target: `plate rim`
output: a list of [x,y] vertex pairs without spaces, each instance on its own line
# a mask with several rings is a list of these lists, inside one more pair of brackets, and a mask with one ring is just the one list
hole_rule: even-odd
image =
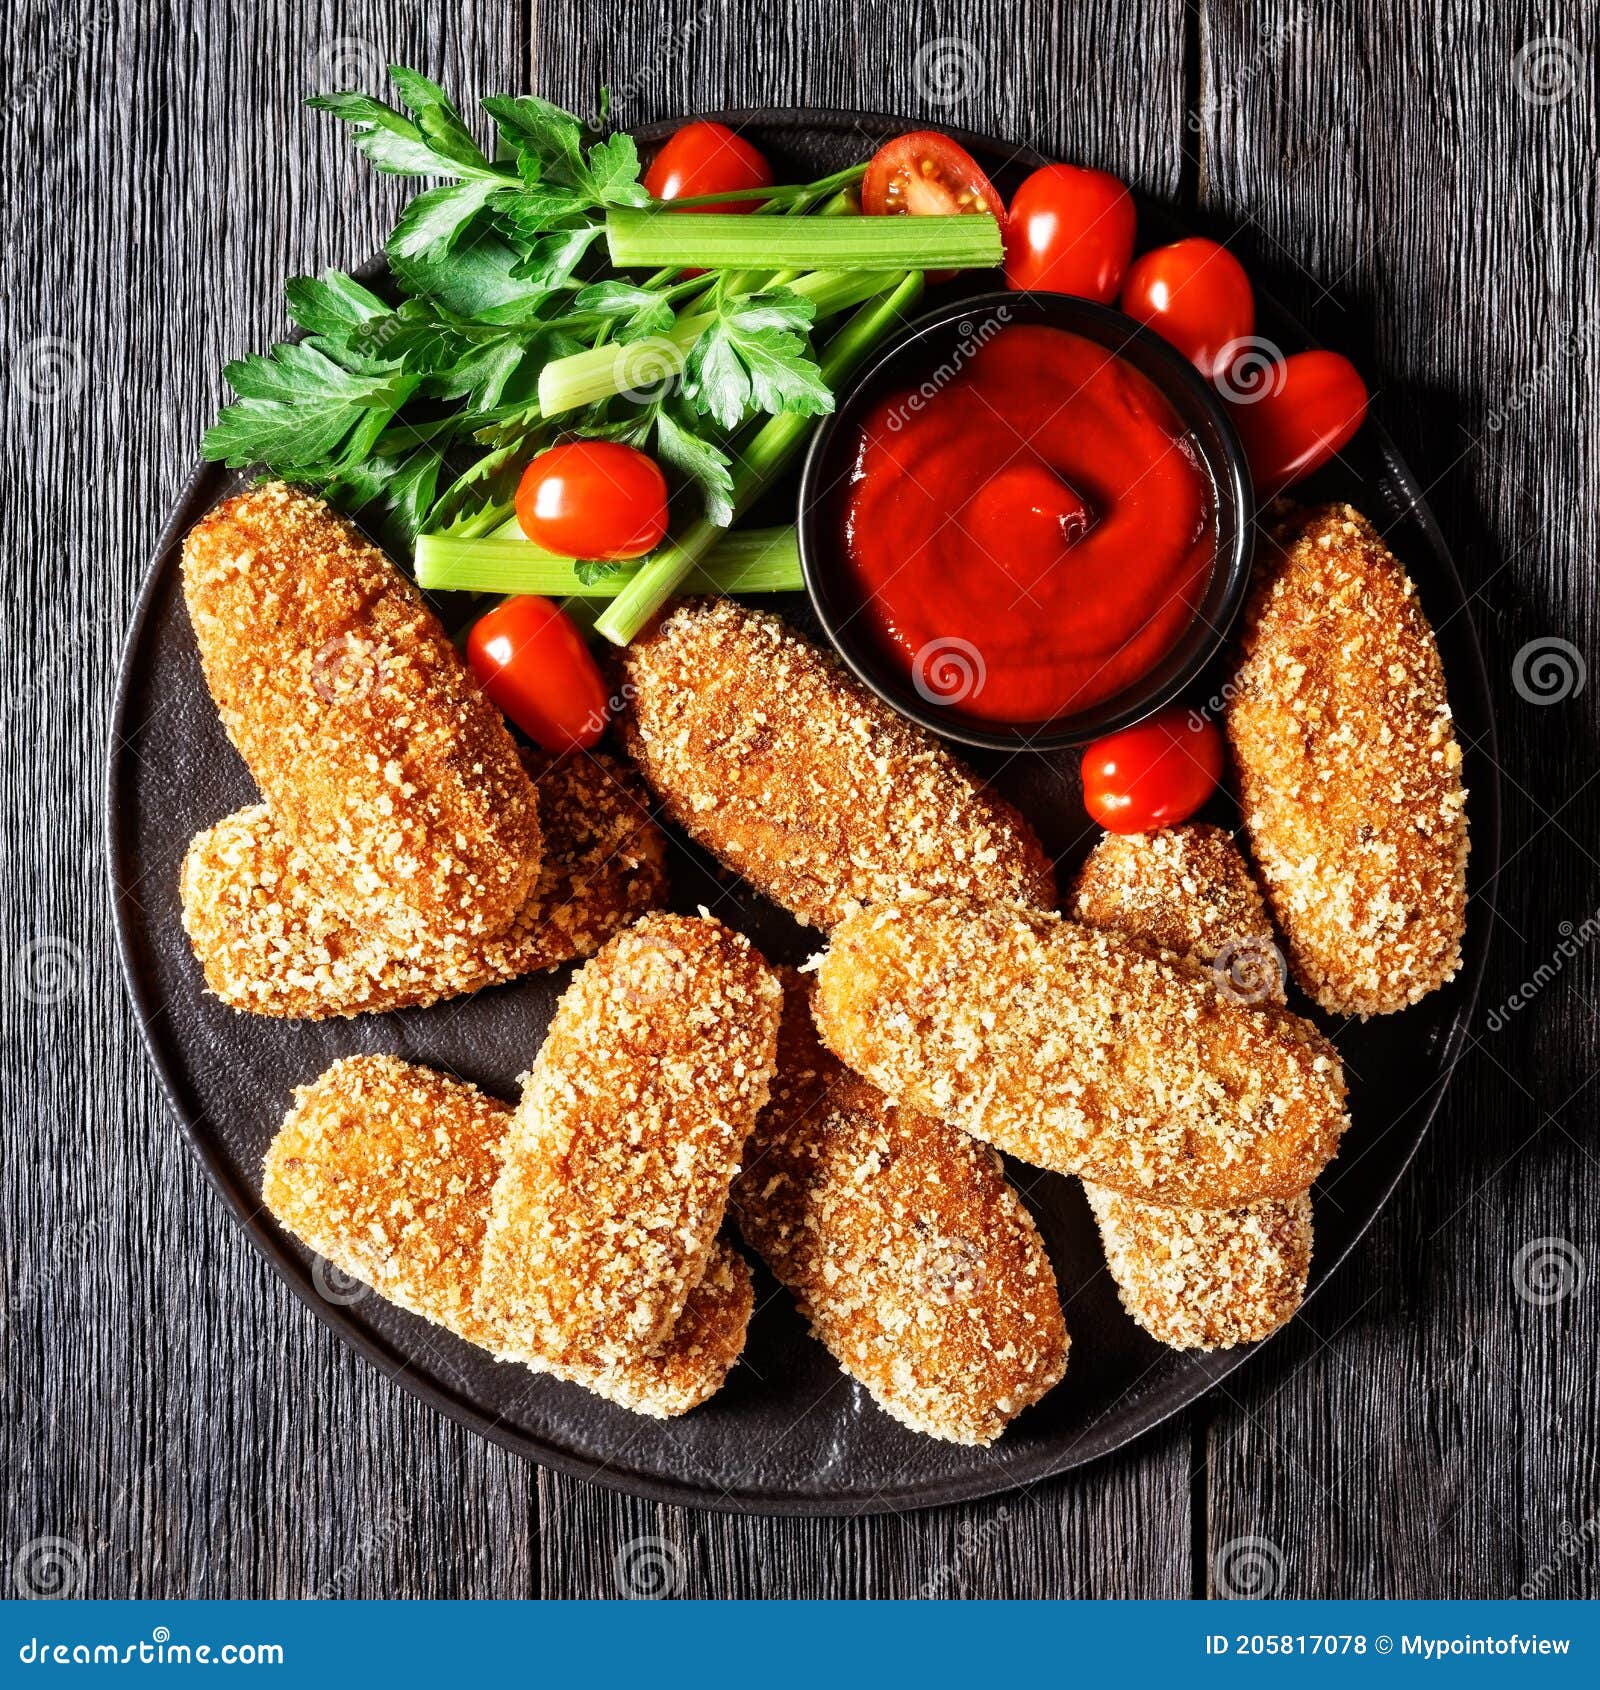
[[[345,1308],[322,1299],[258,1196],[232,1177],[202,1135],[203,1110],[191,1108],[154,1032],[158,1012],[133,957],[134,897],[122,874],[120,778],[129,741],[125,731],[135,680],[136,657],[155,597],[173,568],[196,503],[209,484],[237,473],[202,459],[187,477],[150,556],[124,637],[111,704],[103,784],[105,849],[117,956],[143,1044],[188,1146],[250,1241],[305,1308],[392,1383],[488,1441],[526,1460],[626,1496],[733,1516],[851,1518],[917,1511],[1008,1494],[1103,1460],[1200,1402],[1279,1335],[1234,1350],[1185,1353],[1195,1373],[1177,1392],[1157,1391],[1130,1405],[1108,1441],[1094,1435],[1111,1411],[1019,1470],[978,1471],[903,1490],[885,1488],[865,1500],[711,1490],[685,1480],[599,1467],[531,1432],[508,1430],[469,1398],[412,1369],[389,1345],[356,1322]],[[1489,780],[1474,787],[1470,826],[1473,860],[1493,878],[1501,864],[1501,792],[1494,698],[1470,597],[1432,509],[1382,421],[1368,417],[1369,434],[1437,561],[1445,566],[1465,616],[1462,657],[1471,661],[1474,691],[1485,703],[1484,733],[1473,749],[1487,761]],[[1301,1312],[1338,1273],[1390,1203],[1442,1107],[1474,1018],[1497,920],[1495,905],[1484,889],[1469,890],[1469,924],[1458,988],[1463,994],[1427,1091],[1396,1119],[1422,1109],[1409,1145],[1362,1221],[1335,1256],[1321,1259]],[[856,129],[864,140],[929,124],[874,110],[791,107],[729,107],[695,115],[700,119],[837,133]],[[1004,154],[1030,168],[1048,161],[1044,153],[962,125],[936,125],[969,149]],[[625,132],[648,142],[685,122],[683,116],[630,126]],[[1320,344],[1265,292],[1275,311],[1310,345]],[[1183,216],[1162,202],[1134,195],[1169,219]]]

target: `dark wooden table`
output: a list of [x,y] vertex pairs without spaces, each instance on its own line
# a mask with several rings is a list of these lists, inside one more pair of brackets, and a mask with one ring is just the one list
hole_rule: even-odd
[[[6,9],[4,66],[4,618],[3,1120],[3,1575],[22,1586],[112,1596],[602,1596],[616,1594],[619,1550],[655,1537],[693,1596],[1182,1596],[1252,1587],[1293,1596],[1593,1596],[1599,1559],[1600,1141],[1595,1137],[1600,843],[1595,687],[1532,703],[1525,647],[1552,638],[1600,656],[1600,312],[1595,4],[1127,3],[576,2],[16,3]],[[1304,1319],[1201,1407],[1113,1460],[1026,1494],[941,1512],[847,1522],[733,1519],[646,1505],[534,1469],[427,1410],[338,1343],[275,1280],[210,1191],[148,1069],[115,964],[100,844],[107,715],[123,633],[150,551],[222,392],[221,364],[282,334],[284,276],[359,261],[379,247],[400,198],[302,98],[328,86],[379,87],[388,60],[418,65],[463,97],[528,88],[585,110],[608,83],[623,121],[761,102],[872,108],[982,128],[1115,171],[1221,232],[1322,338],[1356,357],[1457,552],[1496,691],[1509,838],[1493,900],[1501,926],[1475,1036],[1425,1150],[1372,1234]]]

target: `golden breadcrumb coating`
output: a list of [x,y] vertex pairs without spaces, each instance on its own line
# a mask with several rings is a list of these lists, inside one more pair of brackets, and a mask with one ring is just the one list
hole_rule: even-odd
[[1334,1153],[1345,1122],[1343,1074],[1336,1050],[1316,1029],[1281,1008],[1241,1006],[1220,990],[1209,973],[1173,958],[1162,962],[1138,944],[1018,905],[981,905],[940,899],[867,908],[838,926],[820,964],[816,1016],[823,1039],[836,1054],[902,1105],[939,1116],[1028,1163],[1075,1174],[1157,1203],[1227,1209],[1267,1197],[1294,1197],[1307,1188]]
[[478,1306],[518,1353],[585,1352],[602,1360],[649,1350],[666,1340],[702,1276],[750,1130],[769,1093],[782,990],[748,940],[710,919],[657,914],[618,935],[577,973],[562,999],[525,1085],[492,1205]]
[[1053,868],[1028,824],[1011,806],[984,790],[932,736],[908,722],[775,616],[722,599],[684,603],[626,653],[625,742],[675,822],[724,863],[806,924],[829,929],[853,907],[923,891],[1054,904]]
[[1105,835],[1083,863],[1066,902],[1069,915],[1085,925],[1134,937],[1160,950],[1194,958],[1208,967],[1220,960],[1223,974],[1218,983],[1244,1001],[1285,1002],[1283,964],[1259,888],[1227,830],[1193,823],[1145,834]]
[[[505,1348],[500,1336],[473,1308],[488,1208],[513,1110],[466,1083],[389,1056],[359,1056],[339,1060],[313,1084],[301,1088],[265,1159],[263,1199],[280,1222],[339,1271],[370,1286],[388,1300],[500,1355]],[[602,1364],[576,1353],[518,1359],[638,1412],[658,1417],[683,1414],[715,1393],[742,1351],[753,1298],[748,1268],[736,1252],[721,1243],[668,1343],[653,1356],[638,1355]]]
[[540,865],[540,832],[535,797],[509,732],[422,599],[383,553],[319,498],[274,482],[227,500],[195,525],[183,547],[184,590],[205,676],[224,724],[281,830],[315,862],[324,894],[362,922],[431,938],[492,936],[506,929],[528,898]]
[[544,842],[542,867],[532,893],[507,931],[493,938],[402,939],[351,919],[320,893],[313,861],[290,844],[261,804],[237,812],[196,837],[186,857],[180,879],[184,924],[211,991],[234,1009],[265,1015],[312,1019],[422,1006],[590,955],[613,933],[666,899],[665,838],[648,818],[637,776],[623,764],[597,754],[566,758],[535,776]]
[[1110,1269],[1126,1312],[1152,1337],[1179,1350],[1214,1350],[1259,1341],[1284,1326],[1301,1306],[1309,1271],[1312,1246],[1312,1208],[1308,1192],[1289,1200],[1270,1200],[1227,1211],[1161,1208],[1086,1182],[1084,1189],[1098,1224]]
[[[1136,1322],[1159,1341],[1180,1349],[1217,1349],[1260,1340],[1289,1321],[1303,1301],[1312,1250],[1312,1212],[1308,1193],[1286,1201],[1269,1199],[1239,1209],[1204,1211],[1157,1206],[1086,1182],[1085,1189],[1123,1306]],[[1089,855],[1072,890],[1068,906],[1087,925],[1119,932],[1212,969],[1219,986],[1243,1002],[1284,1002],[1284,969],[1259,890],[1227,832],[1198,824],[1141,835],[1106,835]]]
[[1068,1339],[1052,1269],[1033,1220],[1006,1182],[996,1153],[944,1123],[894,1106],[874,1087],[849,1072],[818,1043],[804,985],[788,979],[772,1098],[759,1120],[730,1201],[744,1237],[795,1297],[814,1334],[890,1415],[915,1431],[961,1444],[989,1445],[1014,1417],[1056,1385],[1066,1368]]
[[1245,828],[1297,981],[1329,1013],[1364,1016],[1401,1010],[1452,978],[1460,966],[1465,920],[1468,839],[1461,762],[1435,639],[1408,577],[1367,520],[1347,505],[1300,513],[1262,555],[1225,722],[1239,778]]

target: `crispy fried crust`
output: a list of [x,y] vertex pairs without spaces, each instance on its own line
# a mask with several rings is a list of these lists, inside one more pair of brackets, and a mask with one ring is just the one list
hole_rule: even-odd
[[866,909],[838,926],[820,966],[816,1021],[833,1052],[904,1106],[935,1114],[1026,1162],[1074,1174],[1162,1204],[1221,1209],[1304,1191],[1334,1153],[1345,1122],[1343,1076],[1337,1052],[1313,1027],[1279,1008],[1243,1008],[1220,990],[1207,971],[1156,957],[1137,944],[1016,905],[974,905],[944,899]]
[[995,1153],[942,1122],[897,1107],[820,1047],[803,986],[792,976],[787,985],[772,1099],[760,1118],[730,1201],[743,1235],[798,1301],[816,1336],[889,1414],[915,1431],[961,1444],[990,1444],[1013,1418],[1058,1383],[1066,1368],[1068,1340],[1053,1273],[1033,1220],[1007,1184]]
[[349,918],[319,892],[313,861],[291,845],[261,804],[237,812],[196,837],[186,857],[180,880],[184,924],[211,990],[234,1009],[272,1016],[315,1019],[427,1005],[593,954],[614,932],[666,899],[665,839],[648,818],[637,778],[624,765],[603,756],[577,756],[548,767],[536,780],[545,855],[533,892],[507,931],[495,938],[399,939]]
[[1308,1192],[1286,1201],[1265,1201],[1232,1210],[1212,1212],[1157,1207],[1086,1182],[1085,1189],[1123,1305],[1131,1317],[1157,1340],[1178,1349],[1211,1350],[1260,1341],[1285,1324],[1297,1312],[1304,1295],[1312,1251],[1312,1209]]
[[[279,1221],[328,1262],[395,1303],[490,1351],[504,1353],[502,1337],[473,1310],[489,1202],[513,1110],[466,1083],[388,1056],[358,1056],[338,1061],[313,1084],[297,1089],[293,1106],[266,1155],[263,1196]],[[652,1357],[635,1356],[607,1365],[577,1354],[519,1359],[638,1412],[658,1417],[682,1414],[714,1394],[741,1353],[753,1299],[748,1268],[735,1251],[720,1243],[668,1344]]]
[[390,561],[320,499],[275,482],[225,501],[197,524],[184,543],[184,591],[206,679],[228,732],[282,831],[315,862],[323,893],[361,921],[437,941],[502,933],[527,900],[540,866],[540,831],[533,791],[503,720],[479,690],[436,619]]
[[1461,765],[1437,646],[1408,577],[1367,520],[1347,505],[1302,512],[1280,532],[1278,549],[1266,555],[1247,616],[1226,726],[1239,776],[1245,828],[1296,978],[1314,1000],[1330,1013],[1363,1016],[1400,1010],[1452,978],[1460,965],[1465,916],[1468,839]]
[[654,914],[618,936],[580,970],[564,995],[525,1086],[492,1206],[478,1306],[518,1354],[581,1351],[603,1361],[648,1350],[665,1341],[702,1276],[749,1133],[769,1094],[782,989],[745,938],[710,920]]
[[[1124,1308],[1152,1337],[1179,1349],[1217,1349],[1260,1340],[1288,1322],[1303,1300],[1312,1249],[1312,1211],[1308,1195],[1219,1211],[1182,1210],[1145,1203],[1088,1182],[1084,1186]],[[1284,971],[1260,893],[1226,831],[1196,824],[1145,835],[1107,835],[1086,859],[1068,903],[1084,924],[1126,934],[1211,968],[1219,985],[1243,1001],[1284,1002]]]
[[726,600],[683,604],[626,653],[628,709],[622,724],[628,748],[678,824],[729,867],[806,924],[829,929],[853,907],[923,891],[1054,904],[1053,868],[1024,818],[984,789],[931,737],[902,718],[845,673],[841,665],[772,616]]

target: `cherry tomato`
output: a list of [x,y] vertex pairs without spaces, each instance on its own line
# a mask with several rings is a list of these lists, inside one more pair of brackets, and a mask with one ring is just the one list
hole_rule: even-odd
[[1364,419],[1369,401],[1366,386],[1350,361],[1331,351],[1315,350],[1291,355],[1262,380],[1258,391],[1241,391],[1232,398],[1231,414],[1245,449],[1258,499],[1263,500],[1323,465],[1355,435]]
[[[763,154],[720,122],[697,121],[677,130],[657,153],[644,178],[645,189],[657,200],[691,198],[773,185],[772,169]],[[706,209],[721,213],[743,213],[758,210],[762,200],[726,202]],[[686,213],[698,209],[685,206]]]
[[522,475],[515,498],[517,520],[527,538],[553,553],[581,559],[630,559],[657,547],[667,528],[667,486],[655,461],[635,448],[614,442],[580,441],[550,448],[532,460]]
[[1121,291],[1121,310],[1168,340],[1210,380],[1222,374],[1233,358],[1232,344],[1250,335],[1254,326],[1253,290],[1243,266],[1226,248],[1206,238],[1190,237],[1141,255],[1130,267]]
[[904,134],[885,144],[871,159],[861,186],[862,210],[869,215],[957,215],[986,212],[998,218],[1004,214],[1003,202],[976,161],[958,144],[937,130]]
[[542,747],[556,753],[595,745],[607,724],[608,700],[601,674],[578,629],[556,604],[543,597],[524,595],[506,600],[475,622],[466,641],[469,664],[495,706]]
[[1007,283],[1012,289],[1061,292],[1108,304],[1115,299],[1133,252],[1137,218],[1131,195],[1123,183],[1105,172],[1064,164],[1042,166],[1025,180],[1013,198],[1005,230]]
[[1082,777],[1085,805],[1091,817],[1110,833],[1138,833],[1181,823],[1195,813],[1214,792],[1223,770],[1222,735],[1212,721],[1172,707],[1136,725],[1093,742],[1082,754]]

